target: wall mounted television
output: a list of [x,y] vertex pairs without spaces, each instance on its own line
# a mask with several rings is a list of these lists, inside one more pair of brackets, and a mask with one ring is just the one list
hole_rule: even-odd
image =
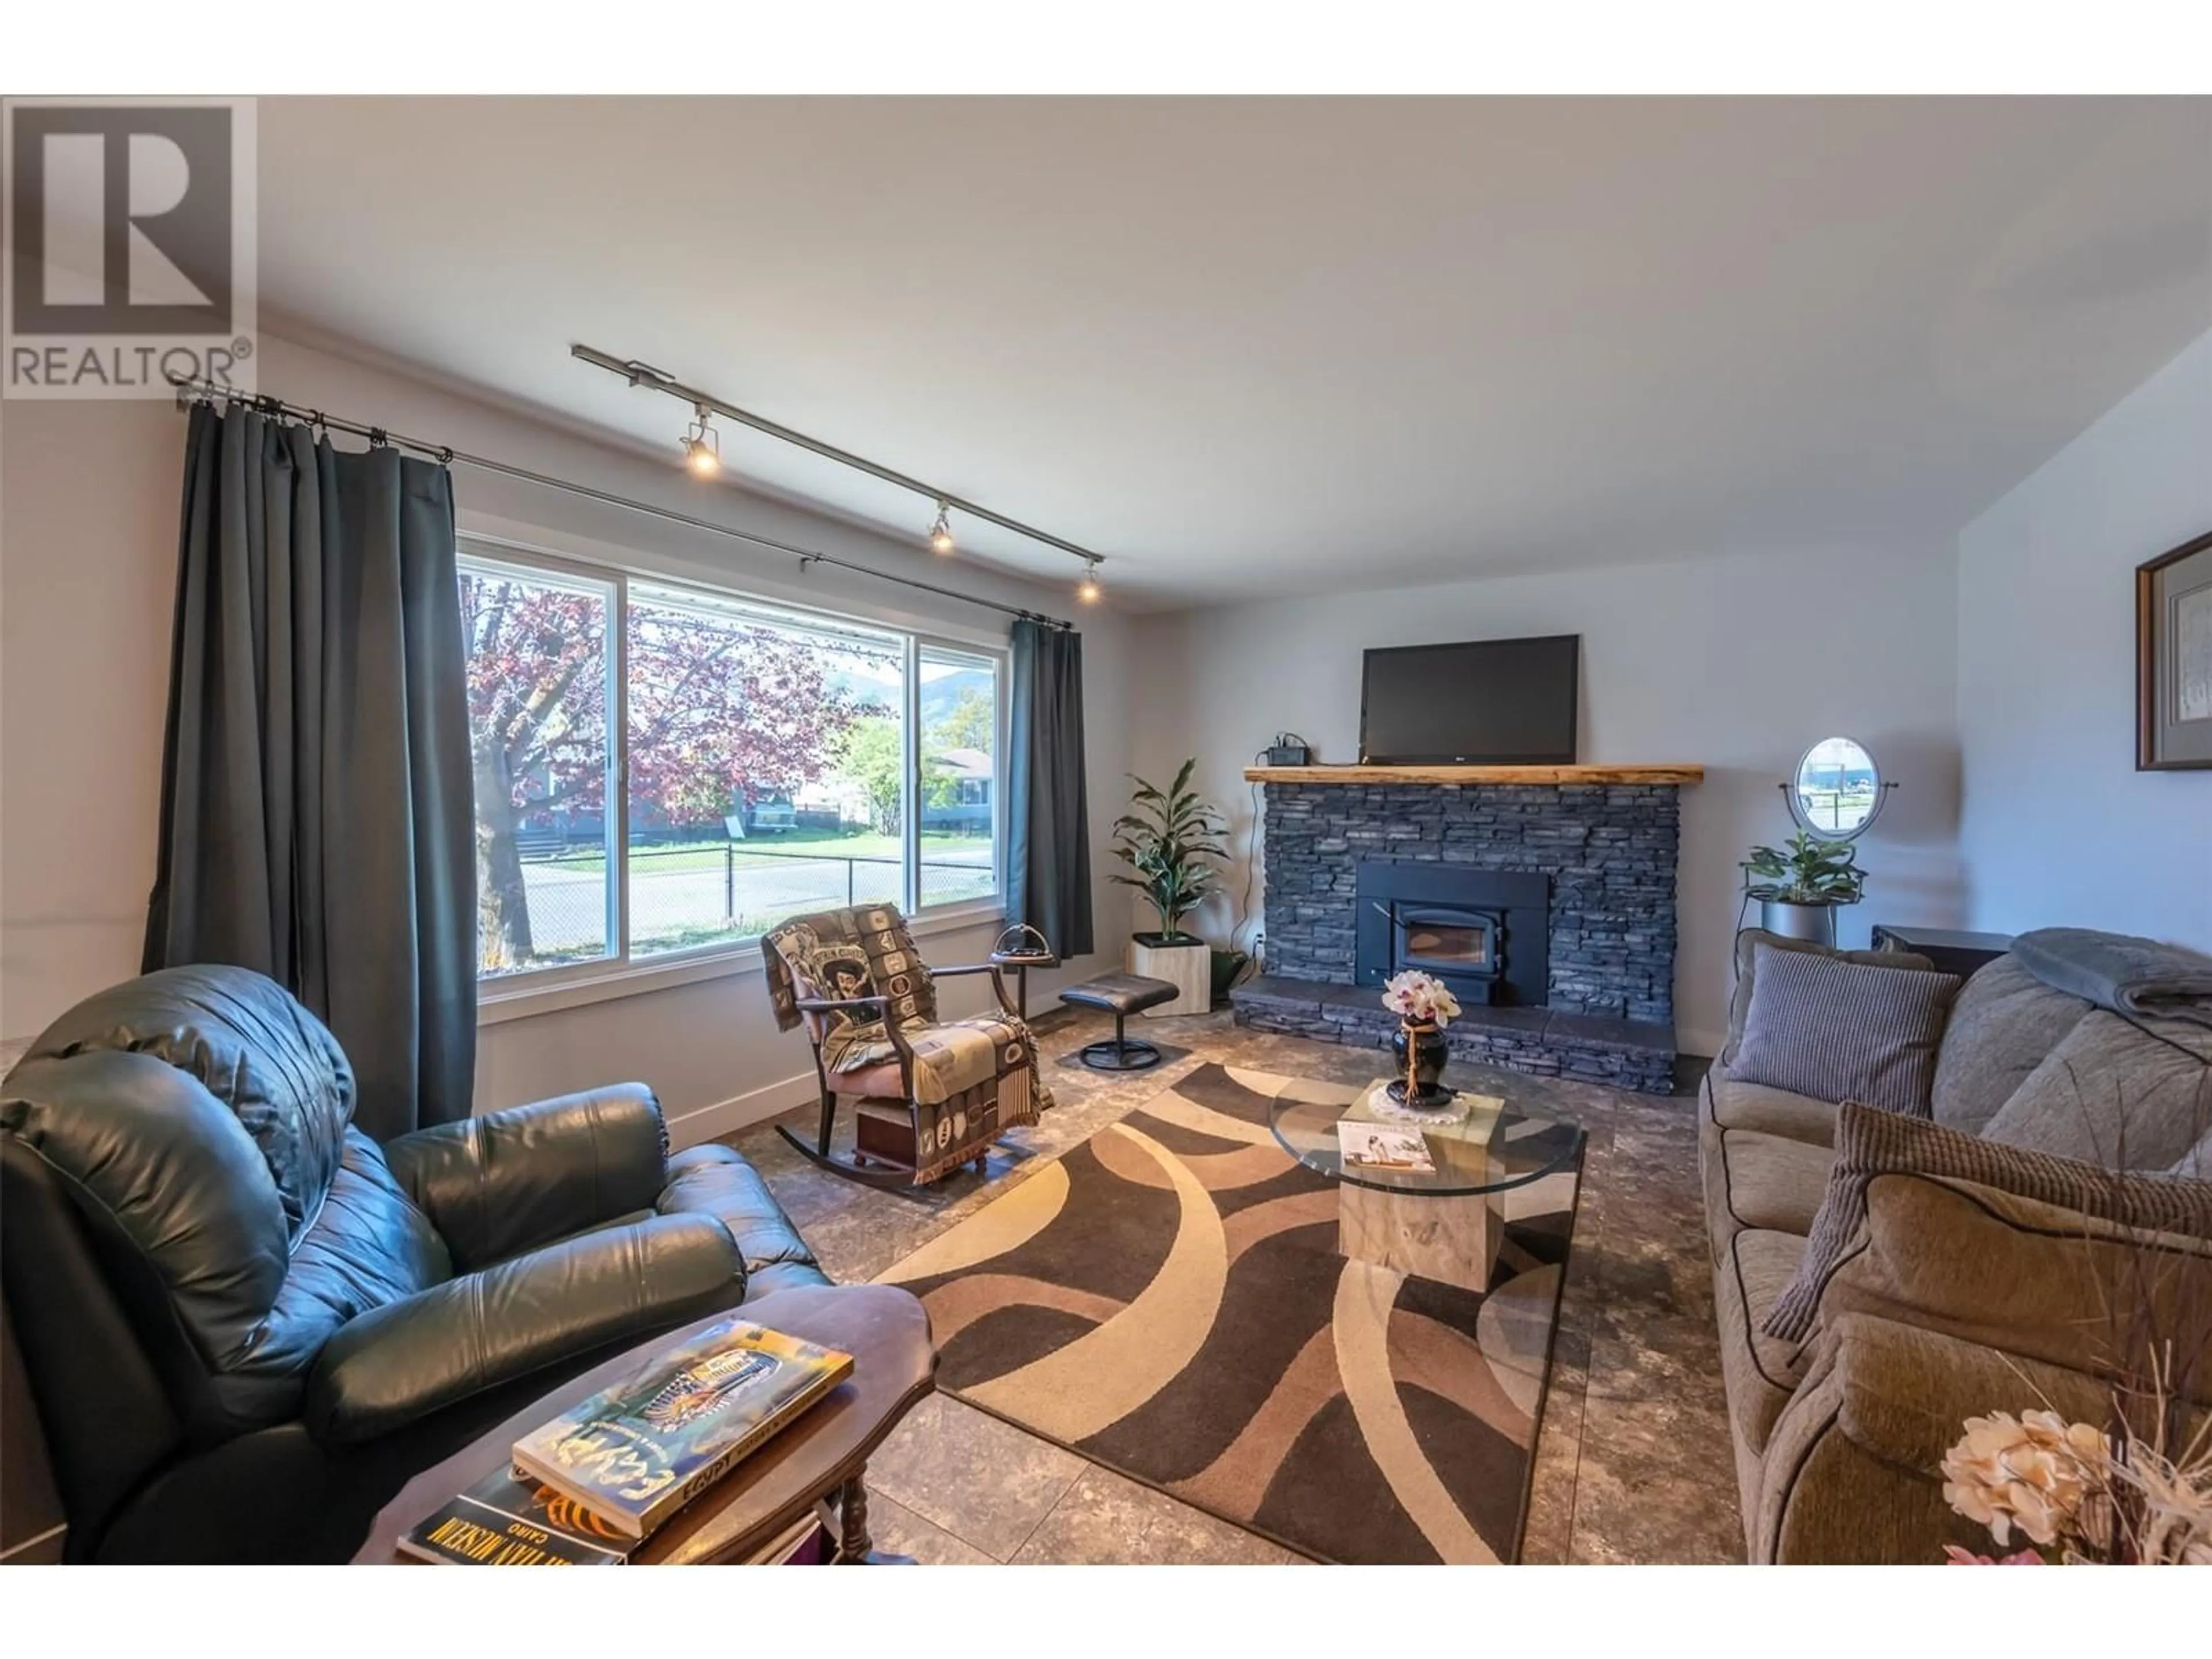
[[1560,635],[1367,649],[1364,657],[1360,752],[1364,764],[1573,764],[1577,761],[1580,635]]

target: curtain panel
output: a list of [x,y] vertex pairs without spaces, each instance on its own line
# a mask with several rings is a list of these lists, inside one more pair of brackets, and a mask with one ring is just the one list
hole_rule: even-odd
[[1012,631],[1012,709],[1007,913],[1009,921],[1037,927],[1063,958],[1094,951],[1084,726],[1081,635],[1024,619],[1016,620]]
[[330,1024],[357,1073],[360,1126],[377,1139],[470,1114],[476,1044],[476,872],[465,650],[458,599],[454,509],[450,471],[383,445],[343,454],[311,430],[232,404],[222,412],[204,404],[191,410],[163,770],[160,844],[143,966],[222,961],[256,969],[285,986]]

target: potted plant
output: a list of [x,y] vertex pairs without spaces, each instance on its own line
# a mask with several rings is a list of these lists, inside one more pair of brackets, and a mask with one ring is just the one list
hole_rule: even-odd
[[1211,1007],[1211,954],[1205,939],[1181,930],[1181,922],[1211,891],[1218,868],[1207,860],[1226,859],[1225,823],[1218,811],[1188,786],[1196,762],[1187,758],[1165,790],[1134,775],[1131,810],[1115,821],[1112,852],[1128,869],[1111,878],[1143,893],[1160,920],[1158,931],[1133,934],[1127,963],[1132,973],[1169,981],[1182,989],[1176,1001],[1151,1011],[1163,1015],[1203,1012]]
[[1762,928],[1782,936],[1833,945],[1836,939],[1835,908],[1859,902],[1867,873],[1856,866],[1851,842],[1822,841],[1802,829],[1784,848],[1757,845],[1741,863],[1747,896],[1760,901]]

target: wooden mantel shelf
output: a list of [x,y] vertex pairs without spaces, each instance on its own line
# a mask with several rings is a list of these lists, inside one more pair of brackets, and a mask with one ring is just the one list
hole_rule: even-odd
[[1374,783],[1455,785],[1679,785],[1702,782],[1705,769],[1700,765],[1373,765],[1344,764],[1297,767],[1250,767],[1243,772],[1246,781],[1264,783],[1334,784]]

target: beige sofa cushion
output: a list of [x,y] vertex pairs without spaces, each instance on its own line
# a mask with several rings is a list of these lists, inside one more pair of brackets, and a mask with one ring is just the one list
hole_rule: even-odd
[[2179,1020],[2148,1018],[2134,1023],[2101,1009],[2089,1011],[2024,1080],[1980,1132],[1985,1139],[2119,1170],[2167,1170],[2212,1128],[2212,1029]]
[[2177,1159],[2166,1173],[2172,1176],[2212,1182],[2212,1129],[2209,1129],[2204,1137]]
[[1836,1103],[1765,1085],[1745,1082],[1717,1065],[1707,1075],[1705,1088],[1705,1116],[1722,1128],[1756,1131],[1824,1147],[1832,1146]]
[[[1876,1176],[1867,1188],[1868,1219],[1861,1244],[1829,1278],[1820,1304],[1822,1326],[1850,1314],[1869,1314],[2094,1376],[2119,1376],[2139,1360],[2146,1330],[2181,1340],[2192,1351],[2212,1340],[2212,1237],[2136,1229],[1972,1182],[1896,1172]],[[2200,1364],[2182,1381],[2193,1396],[2212,1403],[2212,1371]],[[2202,1224],[2212,1234],[2212,1185],[2201,1191]]]
[[2091,1007],[2085,1000],[2045,985],[2008,954],[1984,966],[1969,979],[1954,1002],[1938,1056],[1931,1098],[1935,1120],[1968,1133],[1978,1133],[2024,1080],[2064,1038]]
[[1987,1530],[1953,1512],[1942,1498],[1941,1461],[1970,1416],[2049,1407],[2069,1419],[2097,1420],[2106,1407],[2106,1385],[2093,1378],[1910,1326],[1860,1316],[1845,1316],[1827,1327],[1807,1363],[1806,1375],[1768,1438],[1759,1498],[1747,1529],[1753,1562],[1936,1564],[1948,1542],[1984,1553],[1991,1548]]
[[1716,1268],[1715,1281],[1724,1382],[1732,1420],[1739,1435],[1752,1449],[1763,1452],[1775,1423],[1802,1376],[1800,1345],[1768,1337],[1760,1329],[1766,1316],[1799,1268],[1805,1245],[1802,1237],[1784,1232],[1747,1229],[1734,1235]]
[[1726,1187],[1722,1200],[1736,1227],[1785,1231],[1802,1237],[1809,1234],[1826,1192],[1828,1173],[1835,1156],[1830,1149],[1753,1131],[1723,1130],[1721,1133],[1721,1165]]
[[1843,961],[1883,967],[1932,969],[1936,964],[1928,957],[1909,951],[1842,951],[1809,941],[1789,939],[1755,927],[1739,930],[1735,941],[1735,982],[1731,995],[1727,1042],[1718,1060],[1724,1064],[1733,1061],[1743,1036],[1755,982],[1756,953],[1759,948],[1809,952]]
[[1813,1331],[1827,1283],[1847,1259],[1864,1249],[1869,1234],[1870,1188],[1884,1176],[1912,1176],[1990,1187],[2082,1216],[2096,1216],[2131,1228],[2212,1239],[2212,1183],[2151,1175],[2115,1173],[2094,1164],[1989,1141],[1930,1121],[1846,1103],[1838,1112],[1835,1161],[1798,1279],[1778,1302],[1766,1323],[1771,1335],[1801,1340]]

